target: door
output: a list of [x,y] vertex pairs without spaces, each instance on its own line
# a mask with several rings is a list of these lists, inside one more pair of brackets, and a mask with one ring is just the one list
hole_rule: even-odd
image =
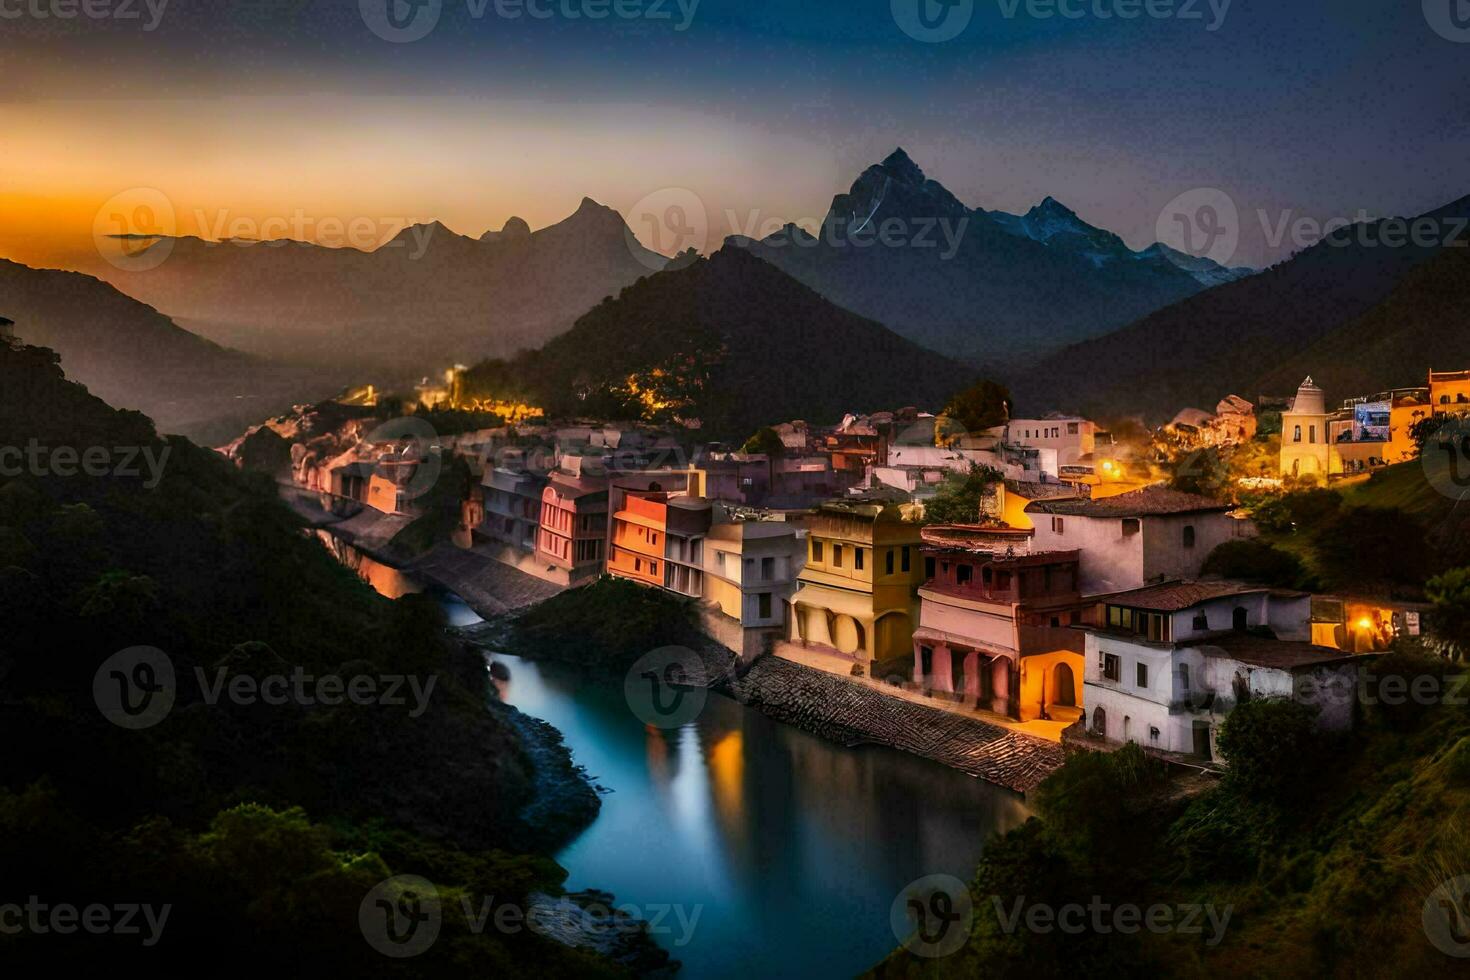
[[1055,668],[1053,674],[1053,684],[1052,703],[1063,706],[1076,706],[1074,673],[1067,663],[1058,663]]
[[1210,744],[1210,724],[1202,722],[1195,722],[1193,729],[1193,754],[1205,760],[1210,760],[1212,756]]

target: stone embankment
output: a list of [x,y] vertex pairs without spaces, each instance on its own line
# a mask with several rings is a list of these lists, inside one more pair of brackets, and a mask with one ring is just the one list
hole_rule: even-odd
[[870,744],[883,745],[925,757],[1020,793],[1029,792],[1064,763],[1065,755],[1061,745],[972,718],[886,695],[868,686],[773,656],[758,659],[743,675],[730,671],[721,672],[712,686],[778,720],[847,746]]

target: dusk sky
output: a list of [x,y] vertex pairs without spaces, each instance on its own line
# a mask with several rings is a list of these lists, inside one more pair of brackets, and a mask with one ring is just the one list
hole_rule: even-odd
[[[933,0],[600,0],[509,0],[491,1],[445,0],[427,37],[398,44],[371,31],[373,0],[172,0],[7,0],[0,0],[0,255],[40,266],[89,267],[94,219],[104,202],[128,188],[153,188],[173,204],[179,233],[204,234],[302,215],[310,228],[327,219],[391,225],[433,218],[474,237],[518,214],[538,228],[569,215],[586,195],[626,213],[667,187],[692,190],[711,217],[711,248],[725,232],[777,220],[814,224],[861,170],[898,146],[969,205],[1023,211],[1050,194],[1140,249],[1154,241],[1160,211],[1176,196],[1202,187],[1223,190],[1241,210],[1241,242],[1233,264],[1265,265],[1300,247],[1289,235],[1273,246],[1258,212],[1274,227],[1284,215],[1329,218],[1419,213],[1470,193],[1470,28],[1452,19],[1454,0],[1150,0],[1067,0],[1075,20],[1036,0],[961,0],[948,12]],[[917,2],[958,30],[955,38],[928,43],[904,32]],[[568,18],[589,10],[657,8],[661,17]],[[1189,17],[1099,17],[1137,8],[1180,11]],[[405,3],[403,22],[423,26],[434,11]]]

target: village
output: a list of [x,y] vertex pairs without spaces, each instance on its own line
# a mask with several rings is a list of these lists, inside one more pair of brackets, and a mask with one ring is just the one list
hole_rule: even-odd
[[[1333,411],[1310,377],[1291,398],[1255,403],[1231,394],[1211,412],[1189,408],[1152,433],[1113,433],[1082,417],[1009,418],[974,432],[914,408],[847,418],[830,428],[794,421],[764,429],[742,447],[692,445],[687,430],[638,422],[550,422],[529,406],[513,405],[514,424],[450,435],[379,422],[372,389],[262,427],[227,450],[243,463],[252,440],[276,441],[284,494],[306,505],[320,536],[391,564],[395,539],[435,508],[452,512],[429,567],[487,618],[609,576],[697,602],[704,631],[746,665],[772,656],[894,698],[1067,747],[1105,749],[1132,742],[1163,758],[1204,768],[1218,765],[1217,732],[1234,705],[1249,696],[1313,699],[1324,729],[1353,725],[1352,696],[1323,702],[1323,690],[1353,691],[1367,658],[1432,628],[1431,605],[1392,596],[1314,592],[1206,572],[1220,546],[1257,538],[1259,528],[1237,501],[1241,487],[1268,492],[1338,485],[1419,457],[1425,422],[1470,412],[1470,371],[1431,373],[1426,386],[1352,398]],[[1244,467],[1179,485],[1197,453],[1242,449]],[[443,386],[424,382],[403,410],[449,410],[464,402],[450,371]],[[469,475],[462,492],[446,502],[434,486],[451,461]],[[935,501],[960,489],[961,520]],[[1158,447],[1177,455],[1172,472]]]

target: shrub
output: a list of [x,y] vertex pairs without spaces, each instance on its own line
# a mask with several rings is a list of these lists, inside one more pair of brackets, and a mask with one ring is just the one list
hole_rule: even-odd
[[1247,798],[1271,801],[1280,801],[1309,790],[1322,742],[1316,727],[1317,709],[1283,699],[1253,699],[1239,703],[1221,725],[1217,744],[1229,767],[1226,783]]
[[1203,573],[1280,587],[1294,587],[1302,583],[1306,572],[1297,556],[1259,539],[1247,539],[1223,543],[1213,551],[1203,566]]

